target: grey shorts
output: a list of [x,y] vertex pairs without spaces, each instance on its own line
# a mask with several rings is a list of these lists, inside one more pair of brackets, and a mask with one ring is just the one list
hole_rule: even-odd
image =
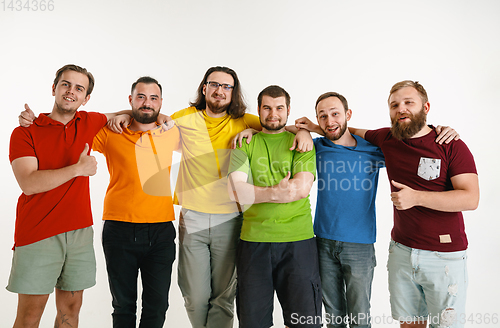
[[15,247],[7,290],[18,294],[41,295],[53,293],[54,287],[66,291],[77,291],[92,287],[96,282],[96,263],[93,242],[93,230],[91,226],[57,235],[25,246]]

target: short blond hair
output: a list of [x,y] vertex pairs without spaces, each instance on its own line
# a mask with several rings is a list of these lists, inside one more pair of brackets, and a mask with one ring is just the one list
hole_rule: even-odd
[[412,87],[417,90],[422,101],[422,105],[428,102],[428,98],[426,90],[424,88],[418,81],[404,80],[393,85],[390,91],[390,93],[388,99],[388,103],[392,94],[403,88],[408,87]]

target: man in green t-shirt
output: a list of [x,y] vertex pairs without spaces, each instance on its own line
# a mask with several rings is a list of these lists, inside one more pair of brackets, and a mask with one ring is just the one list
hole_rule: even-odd
[[321,327],[321,292],[317,252],[314,236],[309,198],[309,193],[315,177],[315,151],[300,153],[289,149],[293,143],[294,135],[284,130],[290,110],[290,97],[284,89],[278,86],[269,86],[258,95],[258,108],[262,131],[254,136],[249,144],[245,143],[231,154],[228,190],[231,198],[245,205],[244,217],[238,249],[237,267],[238,285],[237,308],[240,327],[269,327],[273,325],[272,319],[274,292],[276,290],[283,312],[285,324],[289,327]]

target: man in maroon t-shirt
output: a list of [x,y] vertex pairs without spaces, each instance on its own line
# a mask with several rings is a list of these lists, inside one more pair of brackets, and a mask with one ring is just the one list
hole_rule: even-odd
[[436,133],[434,127],[426,125],[426,117],[430,107],[425,89],[418,82],[402,81],[392,87],[388,101],[392,127],[371,131],[356,129],[351,131],[380,147],[384,154],[392,191],[391,196],[394,206],[394,224],[389,252],[388,266],[392,316],[401,323],[401,327],[426,327],[428,320],[431,327],[445,326],[462,327],[465,320],[465,304],[467,284],[466,258],[467,240],[461,211],[477,209],[479,199],[479,189],[477,173],[473,157],[466,145],[461,140],[445,144],[435,143]]

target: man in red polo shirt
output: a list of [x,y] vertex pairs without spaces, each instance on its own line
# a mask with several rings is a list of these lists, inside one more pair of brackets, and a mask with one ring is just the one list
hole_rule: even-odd
[[23,192],[18,201],[16,217],[14,253],[11,272],[7,289],[19,294],[17,316],[13,327],[38,327],[42,315],[50,293],[56,288],[56,300],[57,314],[55,327],[64,323],[77,328],[83,290],[94,285],[96,267],[93,246],[93,236],[88,177],[96,173],[97,163],[94,157],[88,155],[94,136],[106,124],[107,119],[117,115],[77,111],[80,106],[88,103],[94,84],[94,77],[86,69],[75,65],[66,65],[57,71],[52,90],[55,101],[51,114],[41,114],[30,127],[17,127],[12,134],[10,144],[10,159],[15,176]]

